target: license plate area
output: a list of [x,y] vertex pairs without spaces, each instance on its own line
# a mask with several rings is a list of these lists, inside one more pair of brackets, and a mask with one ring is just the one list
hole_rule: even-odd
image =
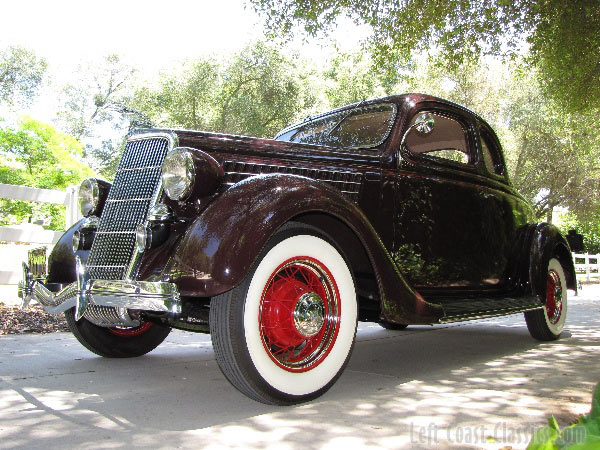
[[44,246],[29,250],[28,255],[28,265],[30,270],[32,274],[35,279],[45,279],[47,275],[47,247]]

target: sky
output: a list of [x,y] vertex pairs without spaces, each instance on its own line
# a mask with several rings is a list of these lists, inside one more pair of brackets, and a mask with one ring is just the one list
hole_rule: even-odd
[[[78,66],[97,61],[109,54],[118,54],[123,61],[134,66],[143,78],[154,79],[161,70],[168,70],[188,59],[193,59],[203,56],[226,56],[237,52],[251,42],[264,38],[262,19],[242,0],[144,0],[104,0],[100,2],[85,0],[11,0],[2,3],[3,20],[0,29],[0,48],[12,45],[27,47],[48,61],[46,86],[28,112],[39,120],[50,122],[55,118],[56,99],[50,99],[52,91],[76,78]],[[358,48],[360,40],[366,36],[366,30],[358,28],[349,21],[343,21],[328,41],[309,41],[297,39],[286,47],[323,64],[328,56],[333,53],[332,41],[343,51],[350,51]]]
[[[155,71],[185,59],[190,59],[205,55],[229,54],[239,50],[250,42],[263,38],[263,22],[244,0],[144,0],[104,0],[100,3],[87,0],[23,0],[3,2],[2,9],[4,18],[0,31],[0,46],[19,45],[33,49],[37,54],[46,58],[51,64],[69,68],[76,62],[111,53],[116,53],[144,69]],[[342,20],[333,37],[343,49],[354,48],[365,33],[350,22]],[[322,44],[315,41],[309,43],[296,41],[291,47],[304,53],[319,57],[323,55]]]
[[242,0],[221,0],[217,1],[195,0],[144,0],[104,0],[100,2],[85,0],[55,0],[51,1],[25,0],[5,2],[2,7],[4,19],[12,16],[13,20],[4,20],[0,32],[0,41],[4,44],[18,44],[34,49],[37,53],[58,64],[66,64],[95,55],[103,55],[116,52],[145,67],[164,66],[175,60],[194,57],[213,52],[218,53],[234,51],[242,47],[244,42],[260,38],[262,31],[261,21],[251,9],[244,9]]

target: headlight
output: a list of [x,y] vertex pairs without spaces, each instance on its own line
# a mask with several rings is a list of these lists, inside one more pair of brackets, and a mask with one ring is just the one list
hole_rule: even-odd
[[193,158],[189,151],[181,148],[177,148],[168,153],[164,161],[162,167],[162,179],[163,187],[168,197],[173,200],[185,200],[191,193],[194,182],[195,172]]
[[79,194],[78,198],[80,210],[83,216],[87,217],[93,215],[100,216],[110,189],[112,183],[94,178],[88,178],[82,182],[79,188]]
[[100,189],[97,180],[93,178],[88,178],[81,183],[79,190],[79,204],[80,210],[83,216],[88,216],[94,213],[99,206],[100,198]]

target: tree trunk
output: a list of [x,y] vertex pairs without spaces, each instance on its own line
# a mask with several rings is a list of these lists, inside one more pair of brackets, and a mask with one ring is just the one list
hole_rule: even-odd
[[553,210],[554,206],[552,205],[550,205],[547,211],[547,220],[545,220],[549,223],[552,223]]

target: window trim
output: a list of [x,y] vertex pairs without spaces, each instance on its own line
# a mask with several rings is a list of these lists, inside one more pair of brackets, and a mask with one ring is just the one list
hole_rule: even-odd
[[[481,156],[481,164],[484,174],[489,177],[496,180],[507,181],[508,179],[508,172],[501,145],[498,138],[489,125],[480,120],[477,127],[477,144],[478,150]],[[502,173],[490,172],[483,159],[483,149],[481,146],[481,141],[485,141],[494,165],[494,155],[502,166]],[[489,144],[492,144],[491,149]]]
[[414,118],[423,113],[429,113],[449,119],[458,122],[465,134],[466,144],[470,154],[469,156],[470,160],[467,164],[443,158],[432,156],[425,153],[413,153],[405,145],[398,150],[400,159],[415,164],[424,162],[428,163],[432,163],[436,166],[472,173],[477,173],[479,170],[479,164],[480,154],[474,142],[474,136],[478,136],[472,121],[457,112],[445,110],[443,106],[439,107],[427,105],[413,112],[406,124],[404,133]]

